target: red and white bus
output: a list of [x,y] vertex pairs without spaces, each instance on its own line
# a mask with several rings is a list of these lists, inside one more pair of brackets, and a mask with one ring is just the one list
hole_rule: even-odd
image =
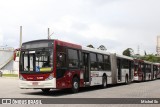
[[144,73],[142,69],[142,68],[144,61],[139,59],[134,59],[134,81],[144,81]]
[[152,79],[153,73],[153,64],[150,62],[138,59],[134,59],[134,67],[135,65],[134,70],[134,81],[141,81],[152,80],[153,78]]
[[159,63],[153,63],[153,69],[152,74],[153,72],[152,76],[152,80],[154,80],[158,78],[159,76]]
[[40,89],[44,92],[48,92],[51,89],[58,89],[71,88],[73,93],[78,92],[80,86],[81,87],[92,86],[97,85],[101,85],[104,89],[108,84],[127,83],[133,81],[133,73],[134,69],[133,62],[133,58],[118,55],[109,53],[105,51],[100,50],[86,47],[83,47],[79,45],[61,41],[57,40],[37,40],[28,42],[22,44],[21,50],[19,68],[19,84],[20,88],[25,89]]

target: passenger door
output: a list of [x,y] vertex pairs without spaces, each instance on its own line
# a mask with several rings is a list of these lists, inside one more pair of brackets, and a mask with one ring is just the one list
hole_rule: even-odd
[[89,74],[90,76],[89,69],[89,53],[82,52],[82,67],[84,71],[84,82],[89,82],[89,76],[90,78]]

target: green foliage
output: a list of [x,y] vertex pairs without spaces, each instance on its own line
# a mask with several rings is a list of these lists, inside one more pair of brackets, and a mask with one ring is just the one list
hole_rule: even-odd
[[2,74],[3,77],[18,77],[18,74]]
[[132,56],[134,51],[133,50],[132,48],[127,48],[127,49],[123,51],[123,55],[128,56]]
[[152,62],[159,62],[160,64],[160,57],[158,57],[152,54],[148,54],[150,55],[146,55],[140,58],[140,59]]

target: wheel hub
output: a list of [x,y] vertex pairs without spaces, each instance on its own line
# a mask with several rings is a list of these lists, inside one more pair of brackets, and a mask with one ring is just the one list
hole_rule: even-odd
[[77,89],[78,89],[78,83],[76,82],[74,82],[74,88]]

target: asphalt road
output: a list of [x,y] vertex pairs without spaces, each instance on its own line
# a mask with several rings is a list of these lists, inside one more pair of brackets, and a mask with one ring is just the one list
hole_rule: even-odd
[[[99,87],[93,87],[81,88],[79,93],[75,94],[70,93],[69,90],[52,90],[48,93],[47,94],[42,92],[41,90],[27,89],[20,89],[18,86],[18,79],[16,78],[5,78],[1,77],[0,80],[0,98],[160,98],[160,80],[148,81],[149,82],[132,83],[128,85],[121,84],[119,85],[109,85],[108,88],[104,89],[102,89]],[[160,106],[160,105],[156,104],[140,104],[142,105],[134,104],[112,104],[108,105],[104,104],[96,105],[89,104],[88,107],[92,106],[97,107],[97,106],[101,107],[105,106],[104,107],[108,106],[111,107],[124,107],[122,106],[129,107],[150,107],[152,106],[156,107]],[[69,104],[57,104],[53,106],[55,107],[58,106],[67,107],[74,106],[78,107],[82,107],[82,105],[78,104],[73,104],[75,105]],[[3,105],[3,107],[5,106],[7,107],[11,105]],[[53,105],[46,105],[44,106],[49,106],[51,107]],[[16,105],[12,105],[12,107],[14,106],[18,106]],[[29,106],[27,105],[22,105],[25,106]],[[41,105],[38,106],[41,107]],[[29,105],[32,106],[34,105]]]

